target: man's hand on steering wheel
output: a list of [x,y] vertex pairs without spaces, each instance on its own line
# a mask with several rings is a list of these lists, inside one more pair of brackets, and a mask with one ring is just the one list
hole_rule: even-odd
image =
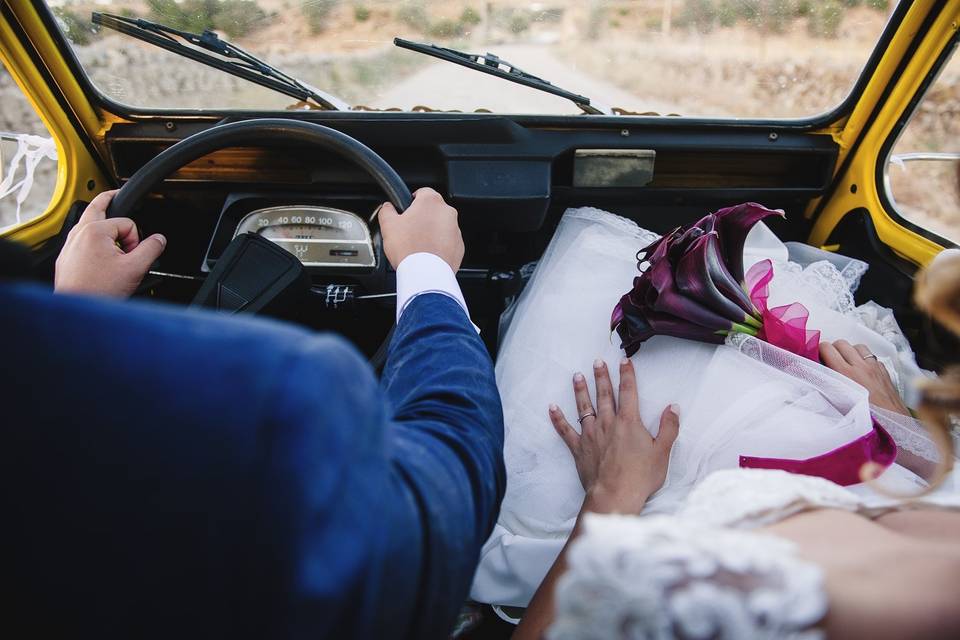
[[407,256],[422,252],[434,254],[444,260],[455,273],[460,267],[464,254],[464,244],[458,222],[458,211],[447,204],[439,193],[430,188],[420,188],[413,194],[414,200],[402,215],[397,213],[396,208],[389,202],[384,203],[379,210],[378,216],[384,244],[384,252],[395,270]]
[[54,279],[55,291],[62,293],[79,293],[121,297],[128,297],[134,293],[151,265],[164,251],[167,239],[161,234],[154,234],[140,241],[135,223],[130,218],[106,218],[106,210],[117,191],[108,191],[100,194],[89,204],[76,225],[69,233],[65,244],[57,259]]

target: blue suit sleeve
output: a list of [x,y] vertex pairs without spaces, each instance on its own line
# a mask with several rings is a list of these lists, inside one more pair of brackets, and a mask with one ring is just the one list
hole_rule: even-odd
[[[503,416],[491,360],[479,336],[458,303],[443,294],[426,294],[416,297],[405,310],[394,333],[382,382],[393,415],[389,435],[391,465],[417,506],[422,552],[419,609],[442,625],[451,622],[466,597],[481,548],[496,520],[506,481],[503,460]],[[428,621],[413,621],[425,637],[431,634]]]

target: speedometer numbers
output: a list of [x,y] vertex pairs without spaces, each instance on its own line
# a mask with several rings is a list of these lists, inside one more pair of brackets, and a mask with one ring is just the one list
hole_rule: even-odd
[[298,257],[305,266],[336,267],[342,266],[373,267],[376,263],[369,229],[360,217],[350,212],[326,207],[308,206],[282,206],[262,209],[251,212],[242,219],[236,229],[234,237],[244,233],[251,232],[261,235]]

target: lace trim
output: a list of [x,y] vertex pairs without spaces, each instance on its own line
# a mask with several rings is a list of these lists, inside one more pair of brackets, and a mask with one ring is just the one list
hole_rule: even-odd
[[596,638],[710,640],[749,638],[819,638],[823,635],[814,628],[828,610],[821,569],[798,558],[794,543],[773,536],[718,528],[671,516],[649,516],[643,517],[587,515],[584,535],[572,545],[568,558],[569,568],[557,587],[557,616],[546,636],[551,640],[584,640]]
[[777,470],[755,469],[727,469],[714,472],[694,487],[678,514],[685,520],[718,526],[752,529],[778,522],[792,515],[816,508],[833,508],[856,512],[862,502],[854,493],[834,483],[818,477],[800,475]]
[[627,234],[635,236],[640,242],[648,244],[659,238],[660,234],[650,231],[639,226],[636,222],[618,215],[599,209],[591,207],[581,207],[573,209],[569,209],[565,212],[564,217],[576,218],[593,222],[601,223]]

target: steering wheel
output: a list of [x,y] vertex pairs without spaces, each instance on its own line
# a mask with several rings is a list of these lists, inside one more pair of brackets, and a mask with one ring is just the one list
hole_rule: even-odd
[[265,118],[248,120],[216,126],[191,136],[169,147],[144,165],[123,185],[108,207],[107,217],[117,217],[127,215],[136,210],[145,196],[176,171],[189,163],[214,151],[235,146],[256,145],[279,140],[303,143],[333,152],[359,165],[378,183],[398,212],[404,211],[412,202],[411,192],[396,171],[381,157],[363,143],[337,130],[311,122],[279,118]]

